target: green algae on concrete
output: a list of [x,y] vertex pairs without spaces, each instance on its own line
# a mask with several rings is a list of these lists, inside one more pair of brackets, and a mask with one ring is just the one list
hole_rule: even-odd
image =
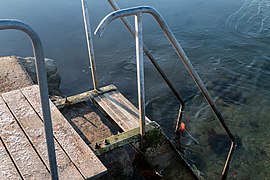
[[163,132],[159,125],[153,121],[152,121],[151,125],[155,127],[150,129],[152,130],[146,132],[145,137],[144,149],[142,151],[139,147],[139,143],[134,144],[137,150],[141,152],[141,153],[150,165],[155,168],[156,172],[158,172],[162,177],[162,179],[178,180],[179,179],[191,180],[196,179],[204,179],[200,176],[196,176],[199,174],[197,172],[193,171],[191,167],[187,163],[178,152]]
[[97,89],[99,90],[93,90],[85,92],[75,95],[64,98],[62,98],[56,101],[54,101],[54,104],[58,107],[56,108],[61,109],[68,106],[82,102],[89,100],[90,100],[95,97],[101,94],[105,94],[104,93],[116,90],[116,87],[113,85],[109,85],[104,87]]

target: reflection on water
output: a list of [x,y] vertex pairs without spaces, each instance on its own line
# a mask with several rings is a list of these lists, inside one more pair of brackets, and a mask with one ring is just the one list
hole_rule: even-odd
[[[233,158],[229,175],[229,179],[270,179],[269,167],[270,163],[269,117],[270,87],[270,66],[269,29],[270,23],[269,4],[268,0],[219,0],[200,1],[196,0],[171,0],[170,3],[162,0],[145,2],[141,0],[125,2],[119,1],[121,7],[145,4],[154,6],[164,17],[200,75],[223,114],[229,127],[236,136],[238,146]],[[202,171],[202,175],[208,179],[217,179],[221,173],[229,146],[229,142],[222,128],[206,103],[174,51],[151,17],[144,16],[143,22],[145,42],[158,61],[187,102],[187,109],[185,113],[184,121],[191,135],[199,141],[199,145],[188,143],[185,148],[185,156],[192,166]],[[79,2],[65,4],[65,0],[54,1],[41,4],[48,11],[36,8],[31,11],[32,15],[25,15],[25,12],[16,11],[16,15],[6,10],[2,11],[5,5],[9,6],[10,1],[4,0],[0,8],[0,17],[10,17],[24,18],[38,30],[44,42],[45,54],[51,58],[55,59],[63,79],[62,88],[65,95],[77,93],[91,88],[89,84],[87,54]],[[119,22],[112,23],[101,39],[94,37],[95,52],[97,61],[98,76],[101,84],[115,84],[130,100],[136,104],[136,70],[134,41],[129,34]],[[145,56],[146,95],[147,99],[146,112],[150,119],[157,121],[172,140],[179,105],[174,96],[149,62]],[[10,49],[14,47],[19,55],[30,55],[19,42],[20,39],[13,39],[9,36],[0,35],[0,55],[6,55],[11,53]],[[111,11],[109,5],[104,1],[88,2],[92,8],[92,27],[96,27],[101,18]],[[38,1],[27,0],[33,4],[38,7]],[[18,0],[18,6],[21,7],[22,2]],[[47,5],[54,2],[53,7]],[[48,10],[55,13],[49,14]],[[66,21],[67,16],[71,21]]]
[[235,12],[229,16],[226,22],[226,25],[231,26],[237,31],[247,35],[249,36],[256,37],[260,36],[269,37],[270,35],[269,26],[270,28],[270,2],[267,0],[245,0],[241,7]]

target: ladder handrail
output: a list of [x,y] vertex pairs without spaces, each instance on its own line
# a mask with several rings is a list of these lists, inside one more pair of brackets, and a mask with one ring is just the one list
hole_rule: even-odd
[[86,37],[88,52],[88,56],[90,61],[91,71],[93,86],[94,90],[97,90],[98,86],[98,81],[96,71],[95,59],[93,43],[92,37],[91,28],[88,6],[87,2],[85,0],[81,0],[82,10],[83,17],[84,21],[84,25]]
[[30,26],[23,22],[18,20],[8,19],[3,19],[5,20],[0,20],[0,30],[4,30],[11,29],[22,31],[28,35],[31,41],[35,58],[37,76],[40,93],[41,104],[43,116],[45,133],[47,146],[48,158],[49,158],[50,170],[52,180],[58,180],[57,161],[56,163],[55,147],[54,142],[52,125],[50,108],[49,101],[48,88],[47,84],[46,71],[43,51],[42,44],[40,39],[38,35]]
[[236,142],[234,137],[230,130],[229,129],[221,113],[218,109],[213,100],[199,76],[177,40],[164,20],[157,10],[151,7],[147,6],[137,6],[139,7],[128,8],[116,11],[113,12],[109,14],[101,21],[96,30],[94,34],[101,36],[108,24],[115,19],[119,18],[133,15],[137,16],[138,14],[147,13],[152,15],[158,23],[161,28],[172,45],[176,51],[179,57],[182,61],[186,68],[205,98],[207,102],[218,119],[228,136],[231,142],[231,146],[229,151],[227,157],[222,173],[222,179],[225,179],[227,175],[229,165],[232,155],[233,152],[236,146]]

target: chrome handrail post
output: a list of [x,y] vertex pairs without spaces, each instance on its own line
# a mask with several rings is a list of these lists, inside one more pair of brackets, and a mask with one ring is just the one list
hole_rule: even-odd
[[142,26],[142,13],[137,13],[135,16],[135,32],[136,48],[136,52],[137,72],[137,76],[138,96],[139,113],[140,127],[141,141],[140,143],[142,149],[143,147],[143,140],[145,133],[145,100],[144,81],[144,71],[143,52],[143,45]]
[[88,6],[87,2],[85,0],[81,0],[84,23],[85,30],[87,43],[88,50],[88,54],[90,62],[91,70],[93,85],[94,90],[97,90],[98,86],[98,83],[96,71],[95,58],[94,54],[93,41],[91,29],[89,13]]
[[51,179],[54,180],[58,180],[57,161],[56,162],[55,147],[54,142],[52,125],[50,108],[49,101],[48,88],[47,84],[46,71],[44,58],[42,44],[40,39],[37,33],[29,26],[25,23],[17,20],[0,20],[0,30],[11,29],[13,29],[22,31],[28,35],[31,40],[34,54],[35,58],[36,66],[37,77],[40,93],[40,97],[43,116],[45,133],[47,148],[48,155],[50,167]]

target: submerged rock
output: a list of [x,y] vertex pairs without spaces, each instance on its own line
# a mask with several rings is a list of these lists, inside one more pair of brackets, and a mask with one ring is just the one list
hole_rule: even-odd
[[[212,129],[209,129],[207,133],[208,137],[207,138],[208,145],[210,146],[211,151],[219,155],[222,154],[222,155],[226,155],[227,154],[230,147],[231,142],[227,134],[222,134],[216,133],[216,131]],[[237,146],[237,151],[239,151],[242,147],[242,141],[240,137],[236,135],[235,137]]]
[[125,147],[122,147],[115,149],[98,156],[98,157],[101,161],[107,168],[109,172],[100,178],[97,179],[101,180],[120,180],[124,179],[129,180],[127,179],[132,179],[133,175],[133,171],[132,164],[131,160],[127,152],[124,148]]

